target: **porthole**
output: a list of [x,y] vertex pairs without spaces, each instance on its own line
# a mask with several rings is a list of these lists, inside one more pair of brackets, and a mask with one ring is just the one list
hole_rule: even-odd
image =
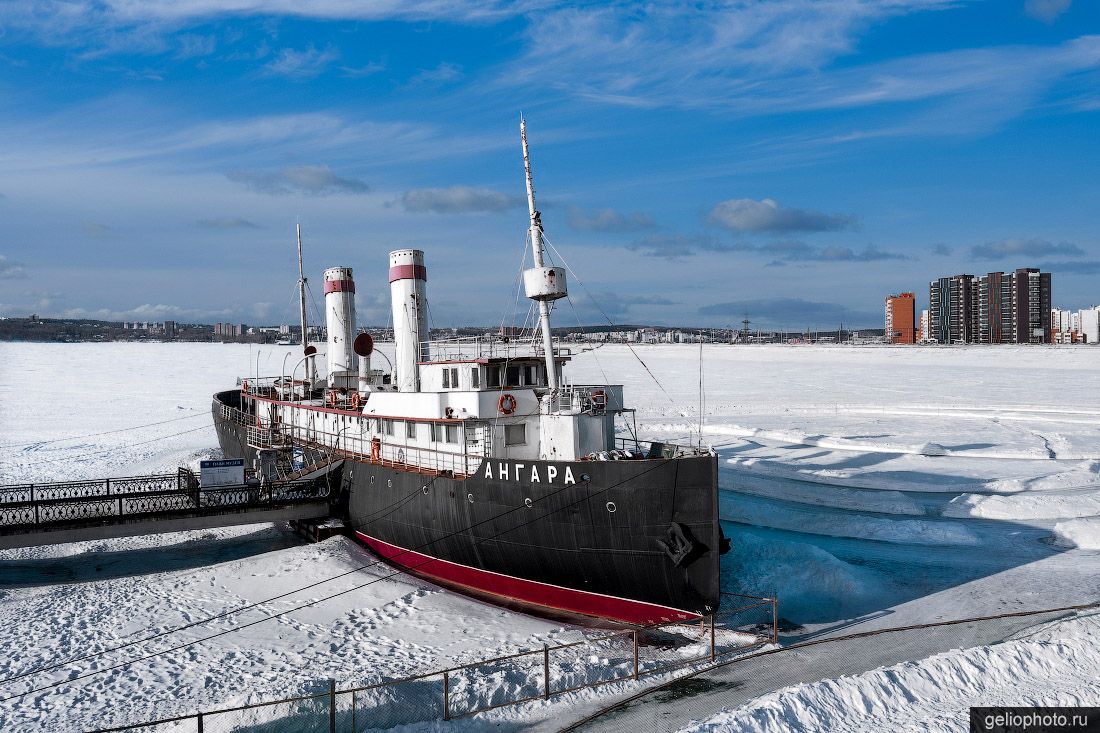
[[610,513],[614,513],[617,508],[615,502],[609,501],[606,505],[607,511]]
[[525,502],[526,507],[529,508],[533,507],[533,501],[530,497],[526,498],[524,504]]
[[585,473],[586,474],[581,474],[580,479],[581,481],[585,482],[589,482],[591,479],[589,475]]
[[424,495],[428,495],[429,491],[429,486],[427,485],[423,485],[422,487],[422,491]]
[[370,478],[370,483],[372,486],[375,482],[375,476],[372,475]]
[[468,500],[471,504],[474,503],[474,495],[471,493],[467,496]]
[[392,479],[388,479],[387,482],[387,487],[392,488]]

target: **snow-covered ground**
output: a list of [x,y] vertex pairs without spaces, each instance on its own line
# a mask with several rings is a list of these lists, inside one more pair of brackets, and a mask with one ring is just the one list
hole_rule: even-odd
[[[789,639],[1004,611],[1100,600],[1100,393],[1089,389],[1100,348],[892,348],[707,346],[703,350],[705,394],[703,438],[720,452],[721,511],[735,549],[723,562],[723,583],[730,592],[777,593]],[[77,720],[84,725],[174,714],[281,696],[335,677],[342,686],[363,680],[403,676],[585,633],[569,626],[494,608],[402,575],[207,643],[19,700],[0,701],[0,728],[7,730]],[[237,375],[280,373],[288,348],[215,344],[0,344],[0,483],[167,471],[218,453],[208,414],[211,393],[232,386]],[[263,598],[369,562],[367,553],[342,538],[304,547],[276,528],[253,527],[0,554],[0,641],[9,652],[0,662],[0,681],[82,650],[100,650],[145,629],[161,629]],[[627,401],[637,406],[640,437],[674,441],[699,438],[698,346],[575,347],[568,377],[576,383],[625,382]],[[476,718],[513,728],[545,719],[564,720],[631,688],[612,685],[553,703],[532,703]],[[0,685],[0,698],[49,683],[93,668],[80,665]],[[1044,632],[1080,645],[1085,660],[1099,641],[1094,633],[1056,626]],[[183,633],[184,640],[255,619],[260,610]],[[332,583],[332,591],[366,581],[366,571]],[[297,603],[332,592],[325,587],[291,597]]]
[[684,728],[685,733],[761,733],[775,731],[904,731],[909,732],[969,730],[968,709],[972,706],[997,706],[1020,707],[1047,706],[1074,707],[1095,706],[1100,697],[1100,615],[1094,613],[1030,630],[1026,636],[992,645],[950,651],[919,660],[883,667],[865,673],[788,687],[762,696],[734,710],[726,710]]

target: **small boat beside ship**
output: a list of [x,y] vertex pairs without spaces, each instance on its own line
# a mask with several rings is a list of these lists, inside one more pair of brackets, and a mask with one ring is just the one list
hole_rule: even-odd
[[[324,271],[328,374],[320,378],[314,362],[321,357],[303,336],[303,357],[289,374],[238,379],[238,387],[215,394],[212,409],[222,451],[269,477],[326,465],[340,481],[335,511],[357,538],[390,563],[440,583],[506,603],[637,624],[696,619],[719,608],[719,557],[729,548],[718,521],[717,458],[710,448],[644,442],[616,437],[616,420],[631,416],[620,384],[573,384],[566,379],[571,353],[554,342],[550,323],[552,302],[568,295],[566,270],[545,262],[541,217],[535,203],[525,126],[521,125],[534,268],[523,271],[524,292],[539,306],[539,334],[528,342],[512,338],[484,337],[431,340],[427,323],[427,270],[423,251],[403,248],[390,253],[387,272],[391,292],[395,357],[387,370],[377,369],[371,336],[356,331],[353,268],[335,266]],[[301,271],[302,332],[305,336],[304,275]]]

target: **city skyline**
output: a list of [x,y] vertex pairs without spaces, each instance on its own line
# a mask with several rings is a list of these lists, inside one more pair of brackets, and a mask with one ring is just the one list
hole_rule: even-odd
[[945,272],[992,272],[1024,265],[1057,275],[1054,303],[1069,310],[1094,305],[1100,264],[1100,186],[1089,176],[1100,162],[1100,10],[1092,3],[1046,0],[995,3],[928,0],[741,3],[699,6],[416,3],[358,8],[326,1],[309,4],[56,2],[8,2],[0,11],[5,46],[0,55],[0,130],[9,141],[0,188],[0,316],[79,317],[137,321],[294,323],[295,221],[302,221],[308,276],[316,289],[326,266],[355,267],[364,322],[387,320],[386,252],[408,246],[425,249],[433,326],[511,321],[527,220],[518,134],[520,111],[528,117],[535,180],[549,240],[576,272],[572,306],[559,306],[554,326],[607,322],[725,327],[748,317],[763,328],[881,327],[883,294],[925,290],[926,283]]

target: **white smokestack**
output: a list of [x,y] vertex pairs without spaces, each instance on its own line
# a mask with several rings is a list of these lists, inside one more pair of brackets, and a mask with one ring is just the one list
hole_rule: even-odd
[[408,392],[419,391],[419,378],[418,363],[426,358],[426,348],[422,343],[428,340],[426,289],[426,271],[422,250],[396,250],[390,253],[390,274],[395,350],[395,383],[399,391]]
[[356,387],[354,382],[357,372],[357,359],[353,351],[353,342],[355,335],[355,314],[354,299],[355,287],[351,268],[343,267],[334,267],[324,271],[324,282],[326,321],[328,334],[327,363],[329,387],[342,388]]

